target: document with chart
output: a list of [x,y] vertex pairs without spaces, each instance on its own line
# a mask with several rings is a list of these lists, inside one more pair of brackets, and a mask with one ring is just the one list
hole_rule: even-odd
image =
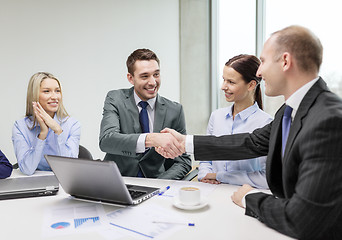
[[128,207],[114,211],[108,214],[109,225],[111,229],[123,235],[128,235],[136,239],[144,240],[151,239],[163,239],[185,228],[195,228],[195,224],[174,211],[164,208],[154,204],[147,205],[141,205],[138,207]]
[[86,231],[95,231],[103,227],[106,216],[104,211],[102,205],[98,204],[82,203],[83,204],[79,204],[61,206],[49,209],[46,210],[45,216],[45,220],[43,226],[43,237],[49,237],[70,234]]

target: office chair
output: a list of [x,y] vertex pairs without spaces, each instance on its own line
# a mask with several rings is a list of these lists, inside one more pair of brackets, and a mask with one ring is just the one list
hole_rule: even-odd
[[196,177],[197,177],[199,171],[197,166],[196,168],[192,170],[186,175],[184,177],[182,180],[183,181],[191,181]]
[[89,160],[93,160],[92,153],[91,155],[90,151],[83,146],[81,145],[79,145],[79,153],[78,158],[89,159]]

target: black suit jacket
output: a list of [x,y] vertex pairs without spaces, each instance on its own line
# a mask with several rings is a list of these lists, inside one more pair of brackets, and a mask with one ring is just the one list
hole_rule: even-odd
[[[184,154],[174,159],[167,159],[172,163],[170,169],[165,169],[164,164],[166,159],[157,153],[154,148],[149,149],[145,154],[137,154],[136,151],[137,140],[141,133],[141,129],[139,121],[139,112],[134,99],[133,87],[128,89],[115,90],[108,92],[104,105],[101,126],[99,144],[102,151],[106,152],[105,160],[115,161],[119,168],[122,175],[136,177],[139,169],[140,168],[146,177],[152,178],[175,179],[182,179],[191,169],[191,160],[189,155]],[[186,134],[184,113],[181,105],[158,95],[156,101],[154,123],[154,132],[159,132],[166,127],[175,129],[180,132]]]
[[270,227],[289,236],[301,239],[342,239],[342,100],[329,91],[324,81],[320,78],[311,88],[302,100],[292,123],[283,160],[281,156],[281,137],[282,133],[281,126],[285,106],[281,107],[276,114],[274,121],[262,128],[256,130],[252,133],[218,137],[208,136],[194,136],[194,152],[196,160],[207,159],[215,160],[252,158],[263,155],[267,155],[266,171],[267,181],[273,195],[261,193],[250,194],[246,196],[246,214],[257,218]]

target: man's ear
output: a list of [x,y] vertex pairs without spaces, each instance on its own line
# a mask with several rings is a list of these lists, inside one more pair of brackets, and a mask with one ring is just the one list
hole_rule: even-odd
[[282,66],[284,71],[290,70],[289,69],[292,65],[293,64],[292,59],[292,55],[290,53],[286,52],[284,52],[282,56],[282,63],[283,61]]
[[129,82],[133,85],[134,85],[134,82],[132,74],[128,73],[127,74],[127,78]]

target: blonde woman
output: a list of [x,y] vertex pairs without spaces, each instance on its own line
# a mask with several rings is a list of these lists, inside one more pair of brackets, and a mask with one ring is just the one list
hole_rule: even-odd
[[26,117],[15,122],[12,133],[12,140],[19,167],[24,174],[31,175],[37,170],[42,170],[47,171],[51,170],[43,155],[46,154],[73,157],[77,157],[78,153],[80,137],[80,123],[76,120],[68,115],[63,105],[62,98],[62,91],[60,82],[56,77],[49,73],[43,72],[38,72],[32,76],[29,82],[27,91],[26,112]]

